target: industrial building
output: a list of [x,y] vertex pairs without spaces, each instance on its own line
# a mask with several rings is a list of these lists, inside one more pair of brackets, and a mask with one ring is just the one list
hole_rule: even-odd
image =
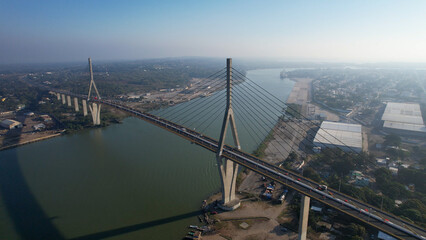
[[14,129],[21,128],[23,127],[22,123],[19,122],[14,120],[8,119],[4,119],[6,120],[3,120],[0,124],[1,127],[9,129]]
[[426,128],[424,124],[419,104],[413,103],[400,103],[388,102],[382,117],[383,125],[384,130],[401,135],[426,135]]
[[361,125],[357,124],[339,123],[337,122],[323,121],[320,128],[317,133],[314,139],[313,143],[315,149],[322,148],[333,148],[338,147],[344,151],[351,152],[351,151],[360,152],[362,151],[362,129]]

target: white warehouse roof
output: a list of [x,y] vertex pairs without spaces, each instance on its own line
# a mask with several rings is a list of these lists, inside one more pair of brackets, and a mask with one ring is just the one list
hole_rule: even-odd
[[324,121],[321,126],[316,135],[313,142],[315,146],[324,147],[338,147],[342,149],[347,151],[352,149],[358,152],[362,151],[362,130],[361,125],[357,124],[340,123],[334,122]]
[[387,105],[382,117],[384,124],[383,126],[386,128],[395,129],[418,132],[426,132],[426,128],[424,124],[419,104],[413,103],[397,103],[389,102]]

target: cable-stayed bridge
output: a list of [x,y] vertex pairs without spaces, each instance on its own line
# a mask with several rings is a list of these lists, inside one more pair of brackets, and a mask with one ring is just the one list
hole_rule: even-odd
[[[93,77],[91,62],[89,58],[90,78],[89,95],[83,95],[55,89],[49,89],[65,104],[79,111],[78,98],[82,99],[82,106],[84,115],[88,115],[88,108],[91,113],[94,125],[100,125],[101,105],[106,105],[124,111],[175,134],[216,154],[217,161],[222,184],[222,208],[230,210],[237,208],[240,203],[235,194],[236,181],[239,165],[243,166],[249,169],[295,190],[303,195],[301,207],[299,229],[299,239],[306,239],[307,224],[309,209],[310,197],[359,220],[398,239],[425,239],[426,233],[424,229],[384,211],[333,189],[322,191],[318,189],[318,183],[291,171],[286,170],[265,161],[242,150],[237,127],[241,127],[256,144],[261,144],[268,133],[282,139],[270,144],[280,154],[283,161],[291,152],[295,152],[306,144],[304,139],[308,137],[313,138],[312,133],[299,131],[303,128],[308,128],[316,124],[309,120],[302,114],[298,113],[295,120],[284,129],[275,126],[297,110],[285,111],[291,108],[233,67],[231,58],[227,60],[227,67],[213,74],[206,79],[195,84],[190,90],[193,97],[191,101],[178,104],[170,109],[164,108],[149,113],[131,108],[117,101],[101,99]],[[211,126],[217,124],[222,116],[223,121],[218,141],[206,134],[211,134]],[[182,103],[183,93],[176,92],[173,96],[167,99],[169,104]],[[283,138],[282,134],[289,134],[300,144],[296,145],[287,138]],[[325,132],[323,138],[336,140],[335,137]],[[233,137],[233,144],[227,144],[226,137]],[[91,97],[92,88],[95,92],[95,97]],[[231,134],[227,134],[230,127]],[[73,96],[74,102],[70,102]],[[355,154],[354,157],[361,157]]]

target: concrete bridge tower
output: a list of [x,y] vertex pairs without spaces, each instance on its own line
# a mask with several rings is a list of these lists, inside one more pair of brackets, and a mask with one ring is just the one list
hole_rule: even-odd
[[[89,108],[92,115],[93,123],[93,125],[100,125],[100,117],[101,105],[100,103],[92,102],[92,104],[89,103]],[[92,89],[92,86],[95,91],[97,96],[95,98],[99,100],[101,99],[95,83],[93,79],[93,74],[91,58],[88,58],[89,63],[90,77],[89,93],[88,94],[87,101],[90,101],[90,97]],[[85,104],[83,101],[83,111],[85,107]]]
[[235,197],[236,185],[236,180],[238,172],[238,164],[235,163],[226,158],[222,155],[225,142],[226,135],[229,122],[231,126],[232,135],[234,140],[235,145],[238,149],[242,149],[241,148],[239,141],[236,127],[235,118],[232,107],[232,59],[228,57],[227,62],[227,83],[226,87],[227,91],[226,104],[226,109],[223,121],[218,148],[218,151],[216,157],[218,167],[221,179],[222,187],[222,199],[221,208],[225,210],[233,210],[239,207],[240,203],[239,199]]

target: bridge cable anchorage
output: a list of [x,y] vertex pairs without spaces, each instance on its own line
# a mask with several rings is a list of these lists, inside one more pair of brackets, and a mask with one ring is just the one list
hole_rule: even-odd
[[[178,111],[182,111],[182,110],[199,103],[198,101],[206,101],[206,98],[197,97],[197,98],[190,100],[189,103],[187,103],[185,102],[178,105],[169,111],[162,112],[165,113],[162,117],[166,118],[171,116]],[[219,89],[224,87],[223,81],[220,80],[222,79],[216,79],[214,84],[212,84],[213,88],[211,88],[215,91]],[[181,109],[180,110],[179,105],[183,105],[183,108]]]
[[[257,97],[257,99],[260,99],[266,102],[267,102],[262,95],[259,96],[256,92],[255,94]],[[308,132],[307,134],[311,137],[313,138],[316,135],[312,135],[314,134]],[[300,132],[292,127],[291,125],[286,125],[294,129],[295,131],[295,132],[300,134]],[[329,149],[334,153],[338,152],[337,151],[337,149]],[[264,106],[272,112],[274,112],[270,110],[270,109],[268,104],[264,105]],[[306,125],[302,120],[302,124],[306,127],[309,127],[310,129],[310,126]],[[357,155],[355,156],[359,157],[358,153],[353,151],[353,149],[350,149]],[[292,122],[294,123],[298,126],[301,127],[299,126],[301,125],[296,122]],[[327,137],[324,137],[322,134],[321,136],[325,139],[327,139]],[[254,92],[251,89],[249,90],[252,92]],[[308,121],[312,123],[312,121],[308,120]],[[275,109],[278,111],[280,111],[276,109],[277,108],[273,108]],[[331,135],[334,139],[335,137]],[[248,80],[247,82],[249,83]],[[256,90],[258,91],[257,88]],[[344,143],[343,145],[345,145]]]
[[236,127],[235,117],[232,108],[232,59],[228,57],[227,62],[226,94],[226,108],[223,120],[222,128],[220,134],[216,156],[219,172],[221,178],[222,188],[222,198],[221,207],[226,210],[233,210],[239,207],[240,203],[239,199],[235,196],[236,186],[236,180],[238,172],[238,164],[234,162],[223,156],[223,153],[228,124],[232,125],[231,126],[231,130],[235,145],[238,150],[242,149],[241,148]]
[[[196,82],[198,83],[193,84],[191,91],[196,92],[209,86],[219,78],[219,79],[221,78],[220,76],[224,74],[224,70],[225,68],[222,69],[206,77],[204,81]],[[162,109],[158,110],[157,115],[161,115],[163,111],[167,110],[167,106],[166,108],[160,108]],[[178,99],[179,96],[180,98],[179,94],[176,94],[175,96],[170,99],[170,101],[174,101]]]

